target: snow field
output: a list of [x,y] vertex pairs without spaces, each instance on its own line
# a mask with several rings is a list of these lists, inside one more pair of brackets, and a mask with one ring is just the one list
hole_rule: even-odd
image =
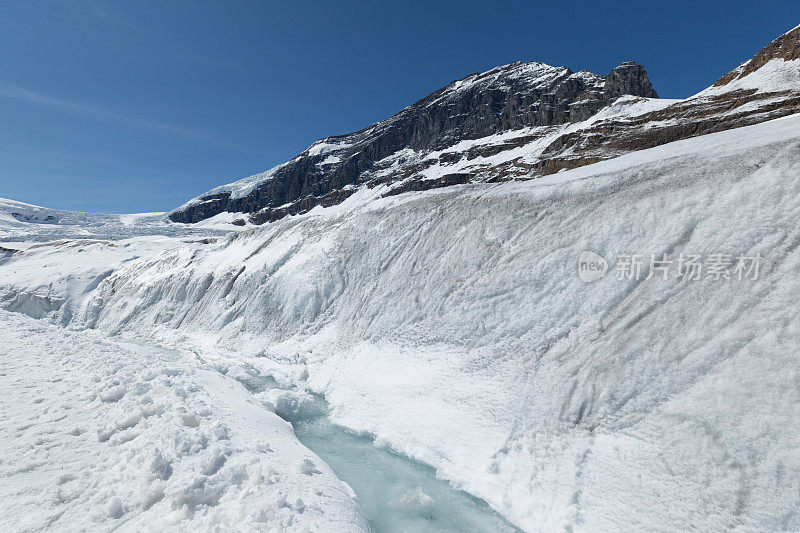
[[2,311],[0,334],[0,390],[0,476],[0,529],[18,531],[49,530],[126,530],[307,531],[311,530],[362,531],[367,527],[349,488],[338,480],[325,464],[297,441],[290,425],[259,405],[242,386],[184,355],[113,342],[91,332],[70,332],[23,316]]

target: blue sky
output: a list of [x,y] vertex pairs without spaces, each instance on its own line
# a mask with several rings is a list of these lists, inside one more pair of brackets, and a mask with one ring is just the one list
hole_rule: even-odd
[[333,2],[201,1],[135,2],[84,0],[56,2],[0,1],[0,196],[56,208],[100,212],[136,212],[169,210],[212,187],[261,171],[293,157],[319,137],[353,131],[385,118],[458,77],[517,60],[535,60],[604,74],[624,60],[634,60],[644,65],[661,97],[685,97],[702,89],[776,37],[800,23],[800,2],[779,1],[635,2],[385,2]]

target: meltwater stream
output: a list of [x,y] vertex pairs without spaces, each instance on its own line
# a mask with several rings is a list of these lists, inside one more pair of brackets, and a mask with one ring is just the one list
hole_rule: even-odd
[[[425,532],[514,532],[518,531],[483,501],[450,486],[447,482],[436,477],[434,469],[384,448],[376,446],[371,438],[351,433],[331,423],[327,413],[327,404],[322,396],[298,392],[309,401],[277,408],[276,413],[291,422],[300,441],[325,461],[339,478],[349,484],[355,492],[372,531],[376,533]],[[239,379],[250,391],[259,394],[280,388],[275,380],[268,376],[261,376],[248,368],[248,377]]]

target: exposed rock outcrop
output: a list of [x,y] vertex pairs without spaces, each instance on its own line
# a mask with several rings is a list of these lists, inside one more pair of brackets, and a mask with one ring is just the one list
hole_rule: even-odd
[[257,223],[308,210],[314,206],[335,204],[350,195],[345,186],[357,186],[371,181],[370,171],[377,162],[403,150],[426,151],[442,149],[464,140],[477,139],[505,131],[556,125],[586,120],[622,94],[646,97],[657,97],[644,68],[632,62],[624,63],[603,77],[584,71],[574,73],[565,67],[553,67],[540,63],[518,62],[458,80],[406,108],[391,118],[354,133],[322,139],[291,161],[274,169],[267,179],[246,194],[239,197],[230,190],[213,191],[169,215],[176,222],[196,222],[224,211],[250,213]]
[[785,61],[790,61],[800,59],[800,25],[794,29],[779,37],[760,50],[754,57],[743,63],[737,68],[721,77],[714,83],[713,87],[720,87],[728,84],[733,80],[742,78],[756,71],[768,63],[771,59],[781,59]]
[[554,140],[541,155],[547,160],[557,161],[559,155],[569,154],[565,164],[553,164],[546,173],[590,163],[632,151],[648,148],[682,139],[749,125],[800,112],[800,26],[774,40],[752,58],[718,79],[710,88],[694,96],[660,109],[633,117],[624,117],[603,121],[583,130],[565,134]]
[[623,63],[604,76],[536,63],[519,62],[467,76],[437,91],[386,120],[351,134],[324,138],[288,162],[265,173],[212,190],[178,209],[169,215],[174,222],[196,222],[225,211],[245,213],[257,224],[308,211],[315,207],[337,205],[362,187],[389,186],[389,195],[472,182],[533,178],[681,139],[761,122],[800,111],[800,26],[765,46],[758,54],[718,80],[713,86],[685,100],[659,101],[645,69],[632,61]]

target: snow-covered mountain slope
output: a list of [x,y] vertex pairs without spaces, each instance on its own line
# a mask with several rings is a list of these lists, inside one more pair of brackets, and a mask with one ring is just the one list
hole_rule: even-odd
[[0,473],[4,481],[0,488],[0,529],[5,531],[66,530],[193,531],[201,530],[258,531],[368,531],[367,526],[348,487],[337,479],[325,463],[297,442],[290,425],[259,405],[242,386],[213,371],[200,368],[192,354],[171,353],[110,341],[92,332],[71,332],[22,316],[0,311],[0,387],[4,393],[0,403]]
[[[623,63],[603,77],[586,71],[574,72],[564,67],[554,67],[538,62],[516,62],[458,80],[422,99],[389,118],[354,133],[321,139],[295,158],[264,173],[214,189],[189,202],[169,215],[173,221],[196,222],[225,211],[250,213],[253,222],[260,223],[307,210],[317,205],[328,206],[341,202],[358,188],[388,181],[395,183],[412,177],[419,162],[415,154],[441,150],[463,141],[483,138],[507,131],[527,130],[535,127],[538,135],[563,125],[587,119],[621,95],[657,97],[645,70],[633,62]],[[466,181],[464,175],[441,179],[441,185]],[[423,189],[433,188],[437,183],[428,179]]]
[[[234,230],[244,228],[248,225],[243,218],[228,214],[222,214],[191,226],[171,222],[165,213],[117,214],[107,214],[87,213],[52,209],[0,198],[0,242],[16,241],[37,242],[59,239],[85,239],[89,238],[115,240],[141,236],[164,235],[162,236],[222,235]],[[230,224],[235,220],[241,220],[236,224]]]
[[[55,270],[45,283],[35,265],[43,263],[44,248],[25,250],[0,261],[0,302],[7,308],[33,288],[50,287],[57,305],[25,311],[76,328],[92,328],[171,346],[190,346],[206,360],[234,368],[240,364],[326,394],[335,422],[436,467],[440,475],[482,499],[524,530],[800,530],[800,378],[800,309],[794,295],[800,290],[800,116],[796,115],[636,152],[536,180],[463,186],[374,199],[351,209],[357,195],[335,207],[285,219],[208,244],[183,246],[122,263],[74,302]],[[710,269],[717,254],[761,258],[757,279],[738,280],[732,263],[728,279],[675,277],[682,256],[697,254]],[[612,270],[603,278],[588,284],[578,278],[578,257],[588,249],[606,258]],[[641,279],[617,279],[614,270],[630,254],[642,254]],[[650,253],[673,263],[666,279],[659,268],[648,280]]]
[[392,189],[385,194],[425,190],[465,183],[534,178],[686,138],[758,123],[798,112],[800,103],[800,29],[796,28],[773,41],[752,58],[704,91],[684,100],[659,100],[643,68],[633,62],[623,63],[605,76],[537,63],[515,63],[458,80],[387,119],[355,133],[321,139],[293,159],[266,172],[215,189],[190,201],[170,214],[171,220],[194,223],[223,212],[245,213],[257,225],[322,206],[336,205],[357,191],[386,184]]

